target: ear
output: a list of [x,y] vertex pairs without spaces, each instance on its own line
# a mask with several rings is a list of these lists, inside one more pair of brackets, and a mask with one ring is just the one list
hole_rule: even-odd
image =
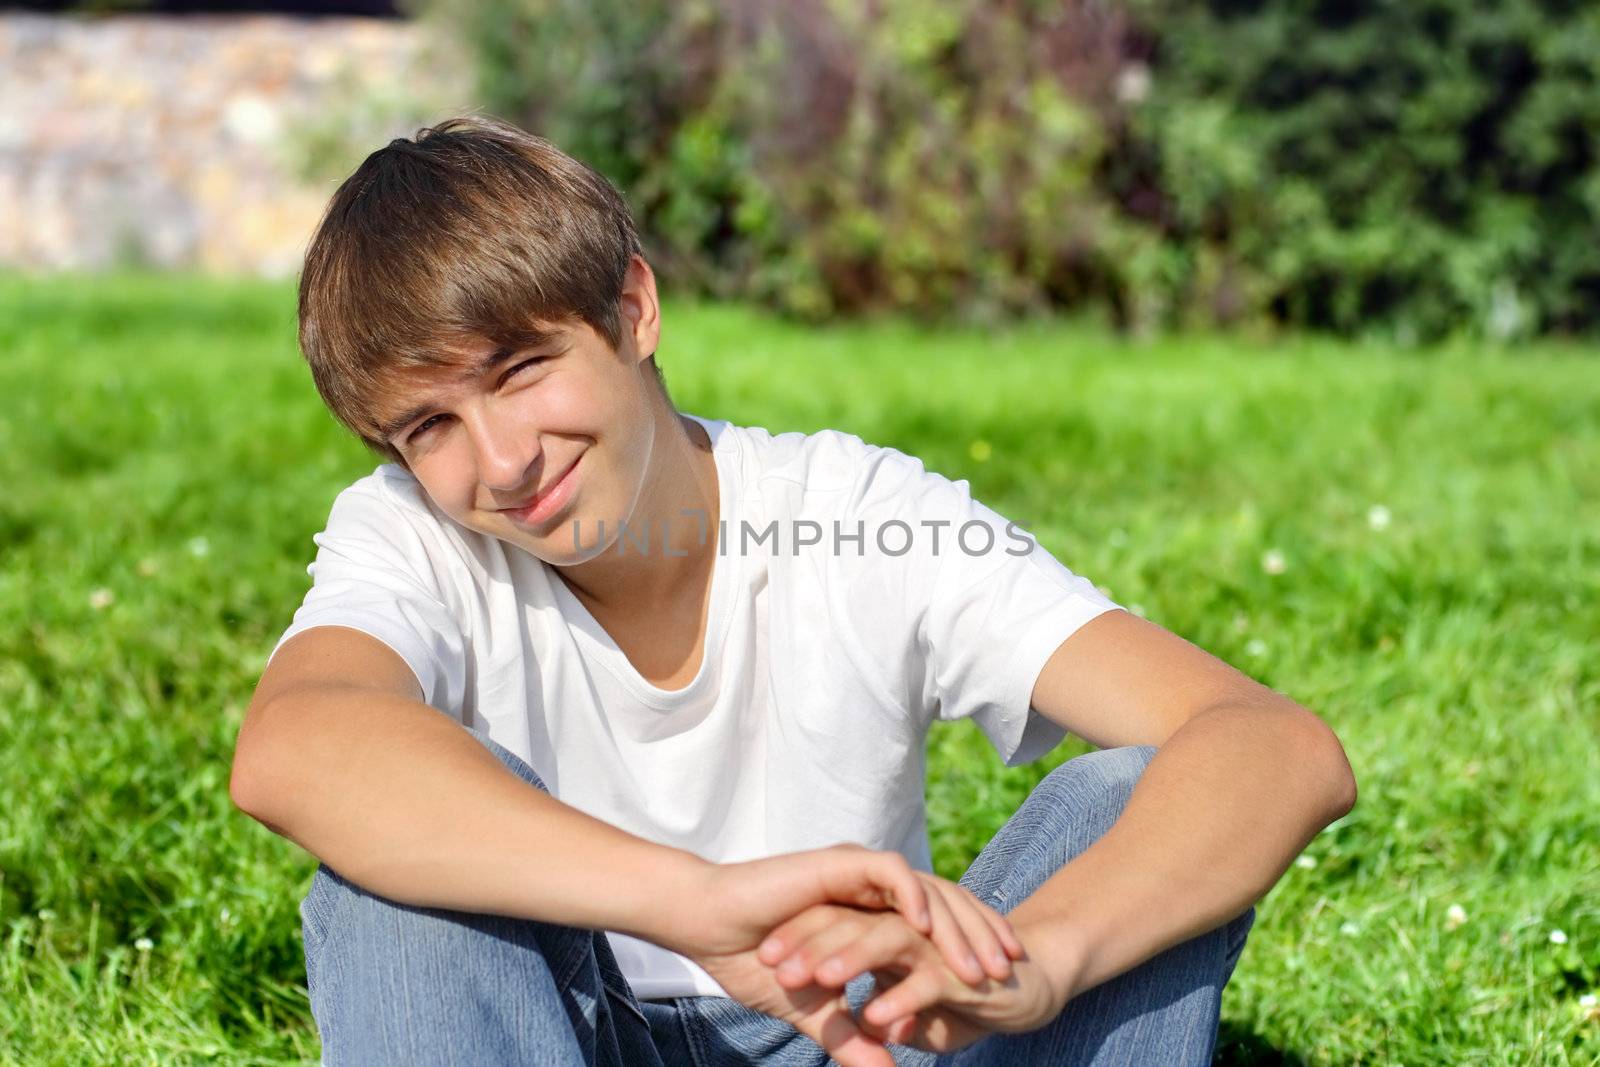
[[656,353],[660,337],[660,312],[654,272],[641,255],[633,254],[625,277],[620,303],[624,342],[632,341],[632,352],[623,352],[632,362],[640,363]]

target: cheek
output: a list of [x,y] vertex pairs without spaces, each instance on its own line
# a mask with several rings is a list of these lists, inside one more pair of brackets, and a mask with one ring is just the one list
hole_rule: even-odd
[[452,518],[466,525],[471,516],[475,499],[475,486],[470,461],[450,455],[450,449],[442,449],[439,454],[431,455],[413,465],[413,472],[432,501]]
[[595,436],[609,420],[611,411],[621,400],[599,382],[577,374],[553,377],[529,391],[521,412],[528,430],[549,435],[587,437]]

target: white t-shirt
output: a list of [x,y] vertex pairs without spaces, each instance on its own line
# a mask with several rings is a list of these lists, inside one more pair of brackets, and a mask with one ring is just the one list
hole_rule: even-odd
[[[670,692],[648,683],[554,572],[528,552],[460,526],[437,509],[409,471],[386,464],[338,494],[310,570],[314,583],[281,640],[320,624],[353,627],[389,644],[413,669],[428,703],[487,735],[528,762],[559,800],[634,834],[717,861],[731,862],[848,842],[901,852],[916,869],[931,871],[924,802],[926,733],[933,721],[973,717],[1009,766],[1031,761],[1058,744],[1065,732],[1028,707],[1032,688],[1051,653],[1084,623],[1117,605],[969,493],[969,484],[926,471],[919,459],[839,431],[780,433],[693,416],[714,442],[721,516],[702,664],[686,688]],[[678,954],[614,932],[607,935],[636,996],[727,995],[703,969]],[[637,533],[622,550],[640,551]]]

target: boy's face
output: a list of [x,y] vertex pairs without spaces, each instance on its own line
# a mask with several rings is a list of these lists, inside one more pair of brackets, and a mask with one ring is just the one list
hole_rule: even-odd
[[[461,357],[457,367],[409,371],[385,417],[411,417],[388,436],[432,500],[458,524],[520,546],[551,565],[570,565],[598,555],[607,545],[596,541],[601,521],[608,541],[615,540],[619,521],[631,519],[650,475],[652,444],[664,418],[675,420],[647,362],[659,340],[659,316],[653,276],[642,258],[634,257],[622,297],[622,343],[616,350],[591,326],[575,318],[559,325],[550,343],[519,351],[503,351],[484,338],[471,339],[451,350]],[[574,523],[582,548],[575,547]]]

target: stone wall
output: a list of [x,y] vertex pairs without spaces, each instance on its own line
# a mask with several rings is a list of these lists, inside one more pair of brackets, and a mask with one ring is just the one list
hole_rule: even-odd
[[297,271],[307,239],[337,181],[373,148],[469,104],[465,65],[438,44],[433,27],[404,20],[267,16],[121,16],[92,19],[0,12],[0,268],[91,269],[132,265],[274,275]]

